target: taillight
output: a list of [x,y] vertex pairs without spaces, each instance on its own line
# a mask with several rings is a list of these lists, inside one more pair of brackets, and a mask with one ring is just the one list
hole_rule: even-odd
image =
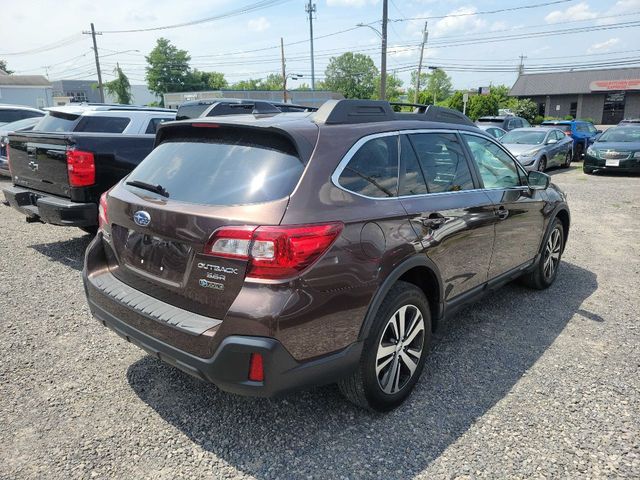
[[110,190],[103,193],[100,198],[99,205],[99,215],[98,219],[99,223],[99,230],[105,231],[105,227],[109,225],[108,211],[107,204],[107,196]]
[[250,357],[250,361],[248,379],[251,381],[261,382],[264,381],[264,373],[263,358],[262,354],[258,353],[251,353]]
[[93,153],[72,149],[66,151],[67,152],[66,156],[69,182],[72,187],[83,187],[95,184],[95,163]]
[[244,259],[248,261],[247,277],[263,279],[285,279],[295,276],[314,262],[329,248],[340,233],[343,227],[342,223],[337,222],[325,224],[286,226],[234,227],[225,227],[218,230],[214,233],[205,248],[205,254],[228,258]]
[[566,136],[571,136],[571,131],[566,131],[564,132]]

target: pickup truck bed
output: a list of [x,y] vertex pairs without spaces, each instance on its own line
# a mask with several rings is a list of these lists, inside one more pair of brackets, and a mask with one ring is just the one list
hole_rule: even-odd
[[[3,192],[9,204],[27,216],[27,221],[40,221],[56,225],[73,226],[89,229],[98,225],[98,204],[100,195],[133,170],[148,154],[154,147],[155,135],[132,135],[85,133],[62,133],[25,132],[9,134],[9,157],[13,186],[4,188]],[[95,171],[95,182],[82,186],[74,186],[70,180],[69,152],[92,155]]]

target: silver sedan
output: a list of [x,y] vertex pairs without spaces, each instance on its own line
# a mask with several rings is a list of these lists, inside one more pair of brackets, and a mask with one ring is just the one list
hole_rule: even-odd
[[531,127],[514,129],[504,135],[499,141],[513,154],[528,171],[534,170],[543,171],[552,166],[562,166],[566,167],[570,165],[573,153],[573,141],[571,137],[564,134],[562,130],[555,128]]

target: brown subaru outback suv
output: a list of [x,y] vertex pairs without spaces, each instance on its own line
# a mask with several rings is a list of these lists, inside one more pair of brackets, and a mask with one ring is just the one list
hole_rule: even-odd
[[389,410],[404,401],[421,375],[434,328],[460,306],[518,277],[537,289],[549,287],[555,280],[569,229],[569,210],[563,193],[541,172],[526,172],[502,146],[459,113],[435,107],[420,107],[413,113],[395,113],[387,102],[343,100],[326,102],[317,112],[193,119],[161,125],[153,152],[128,176],[102,197],[100,204],[100,230],[86,252],[84,282],[91,311],[99,321],[158,358],[227,391],[249,395],[269,396],[305,386],[337,382],[348,399],[370,409]]

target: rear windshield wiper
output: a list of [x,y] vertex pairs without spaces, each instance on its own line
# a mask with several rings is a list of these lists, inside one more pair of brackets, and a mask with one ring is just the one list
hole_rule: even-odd
[[170,196],[168,191],[160,185],[156,185],[136,180],[128,181],[127,180],[126,184],[156,193],[160,195],[168,198]]

